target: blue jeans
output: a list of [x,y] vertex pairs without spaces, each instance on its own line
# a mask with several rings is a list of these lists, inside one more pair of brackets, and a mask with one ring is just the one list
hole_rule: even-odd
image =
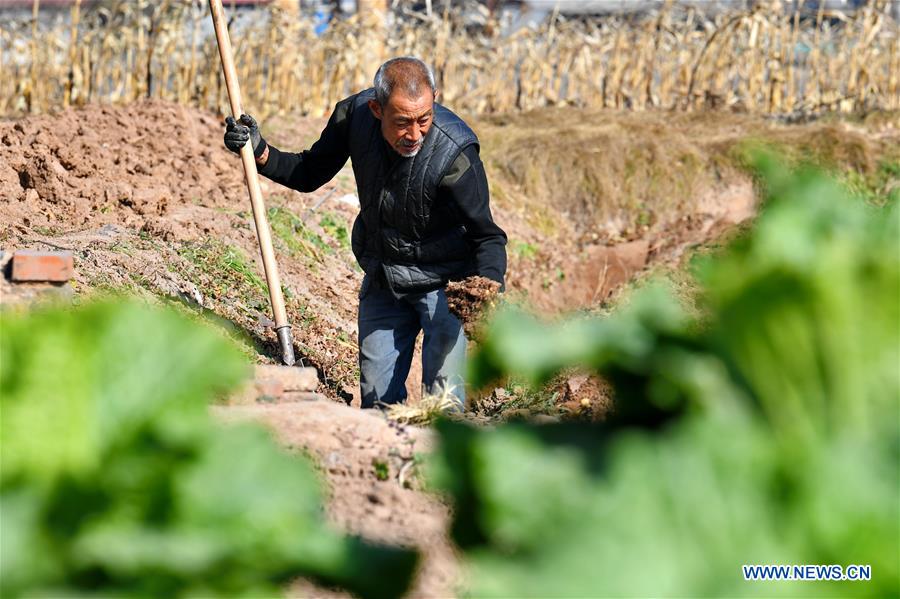
[[407,399],[406,381],[411,365],[416,337],[420,330],[424,331],[422,365],[423,394],[441,395],[447,388],[459,402],[461,409],[465,404],[464,376],[466,341],[460,321],[449,311],[443,289],[421,294],[410,294],[398,299],[389,290],[373,285],[368,274],[361,287],[358,318],[360,379],[362,408],[371,408],[384,404],[402,403]]

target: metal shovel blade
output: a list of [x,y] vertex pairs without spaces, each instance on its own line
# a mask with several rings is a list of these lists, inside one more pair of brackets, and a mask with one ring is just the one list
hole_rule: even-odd
[[280,344],[282,352],[282,360],[285,365],[292,366],[295,362],[295,358],[293,348],[292,335],[290,326],[285,326],[277,328],[277,334]]

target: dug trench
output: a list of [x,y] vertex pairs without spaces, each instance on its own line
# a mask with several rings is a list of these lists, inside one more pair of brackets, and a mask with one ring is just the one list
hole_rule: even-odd
[[[898,185],[889,175],[900,160],[899,118],[825,120],[796,126],[733,113],[672,114],[556,111],[473,120],[491,184],[493,215],[510,236],[506,298],[552,318],[573,311],[609,310],[633,281],[658,271],[677,271],[694,249],[708,244],[752,217],[756,205],[753,181],[743,165],[749,144],[777,144],[791,160],[816,162],[837,170],[861,189]],[[278,359],[254,228],[238,159],[223,148],[221,116],[155,100],[124,107],[95,106],[0,123],[0,247],[5,250],[50,249],[71,251],[75,257],[74,300],[112,292],[138,295],[150,302],[164,302],[195,317],[209,320],[242,345],[249,359],[265,365]],[[232,399],[212,408],[221,420],[255,419],[267,424],[285,447],[315,457],[329,489],[329,517],[342,529],[386,542],[420,547],[426,557],[412,593],[418,596],[451,596],[458,583],[458,563],[445,533],[448,513],[441,500],[421,490],[420,459],[433,445],[430,431],[359,410],[355,345],[357,291],[362,276],[349,250],[348,231],[359,208],[349,164],[332,181],[311,195],[293,192],[262,181],[297,352],[303,365],[317,368],[321,401],[277,402]],[[539,402],[552,417],[602,417],[611,405],[602,381],[576,373],[542,392]],[[502,380],[494,390],[474,396],[477,417],[500,419],[534,409],[534,393]],[[324,120],[283,116],[264,123],[264,136],[280,148],[298,150],[314,142]],[[419,401],[420,370],[413,368],[408,383],[411,404]],[[297,581],[295,592],[326,596],[338,594]],[[15,302],[18,290],[4,283],[2,303]]]

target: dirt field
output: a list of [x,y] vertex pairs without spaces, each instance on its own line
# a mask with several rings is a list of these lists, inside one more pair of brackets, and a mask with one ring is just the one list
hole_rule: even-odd
[[[7,251],[26,248],[70,250],[75,256],[74,298],[107,291],[137,293],[152,301],[165,301],[215,322],[244,343],[249,357],[259,362],[275,362],[277,354],[254,230],[239,160],[223,148],[221,118],[209,113],[158,101],[113,108],[100,106],[0,123],[0,247]],[[456,559],[444,533],[448,510],[439,500],[420,491],[415,456],[430,449],[429,430],[396,425],[378,414],[360,412],[356,359],[356,301],[361,276],[346,239],[358,207],[349,165],[330,183],[313,194],[300,194],[263,181],[295,340],[302,364],[319,369],[320,391],[330,402],[217,406],[214,411],[224,420],[251,418],[267,423],[286,447],[311,453],[318,460],[330,490],[329,516],[343,529],[424,549],[427,559],[413,594],[420,596],[447,596],[457,587]],[[677,264],[688,249],[712,239],[753,215],[755,203],[752,180],[732,167],[705,176],[703,189],[641,191],[648,199],[659,195],[659,210],[647,199],[641,208],[651,214],[641,226],[611,218],[598,228],[595,209],[578,211],[570,180],[585,172],[582,164],[558,173],[560,184],[516,178],[515,155],[498,151],[511,138],[497,121],[479,123],[484,139],[497,140],[486,154],[494,191],[494,215],[510,236],[508,297],[547,314],[599,307],[624,284],[656,264]],[[755,130],[789,131],[780,125],[729,118],[709,126],[710,137],[704,140],[700,124],[692,121],[693,151],[703,165],[713,151]],[[575,375],[561,383],[556,402],[598,417],[610,407],[601,381]],[[281,148],[299,150],[315,138],[323,120],[282,118],[266,125],[266,136]],[[863,154],[897,141],[897,128],[882,125],[870,139],[865,123],[847,133],[863,138]],[[629,184],[615,168],[605,173],[598,190],[611,196]],[[648,145],[659,134],[658,123],[644,130],[626,127],[627,134]],[[517,391],[499,388],[484,398],[483,405],[496,408]],[[412,402],[418,401],[420,369],[414,366],[408,384]],[[5,285],[2,301],[13,302],[22,292]],[[812,125],[802,130],[814,137],[833,125]],[[298,583],[297,590],[318,595],[331,593]],[[562,198],[551,189],[571,190]],[[610,132],[616,117],[607,115]]]

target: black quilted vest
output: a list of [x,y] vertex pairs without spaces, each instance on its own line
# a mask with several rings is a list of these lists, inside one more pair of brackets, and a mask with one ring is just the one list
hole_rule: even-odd
[[376,275],[381,269],[390,288],[397,293],[422,293],[442,287],[449,279],[471,275],[472,249],[466,239],[465,230],[453,206],[443,205],[437,198],[438,184],[465,147],[478,143],[477,137],[461,119],[435,102],[433,122],[416,157],[392,161],[387,153],[395,151],[386,144],[381,132],[380,121],[373,116],[366,102],[375,98],[374,88],[357,94],[350,112],[349,147],[361,208],[352,230],[352,246],[356,259],[367,274]]

